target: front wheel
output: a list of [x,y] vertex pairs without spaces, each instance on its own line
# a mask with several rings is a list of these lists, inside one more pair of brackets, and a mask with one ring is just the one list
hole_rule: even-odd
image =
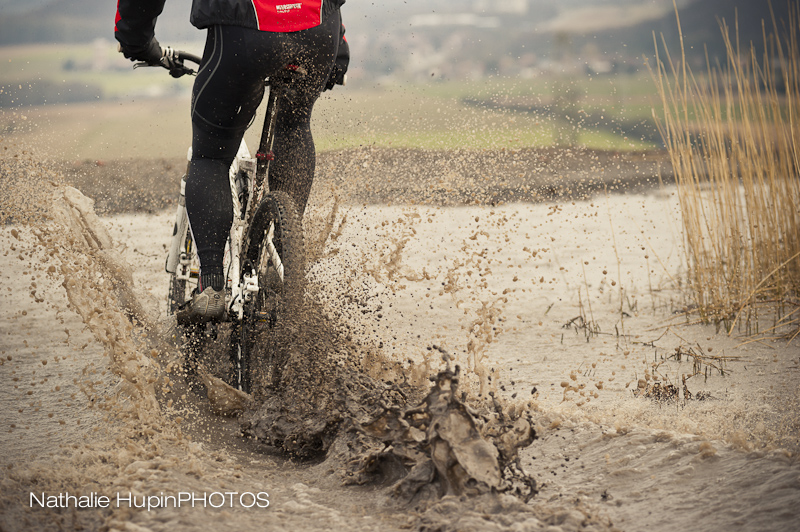
[[238,358],[239,376],[239,388],[251,394],[257,386],[274,389],[280,385],[281,372],[286,361],[286,350],[268,341],[270,332],[283,321],[291,320],[300,307],[304,293],[306,260],[304,238],[301,222],[293,200],[285,192],[269,192],[264,197],[254,215],[246,241],[242,258],[243,276],[256,273],[259,289],[244,306],[244,315],[238,331],[234,336],[233,354]]

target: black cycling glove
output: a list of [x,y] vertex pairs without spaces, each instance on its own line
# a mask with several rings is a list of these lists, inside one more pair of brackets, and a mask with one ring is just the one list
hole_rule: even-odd
[[329,90],[333,89],[335,85],[344,85],[345,81],[345,76],[347,68],[346,65],[343,69],[337,62],[333,67],[326,84],[325,90]]
[[132,45],[120,44],[120,50],[126,58],[132,61],[140,61],[152,65],[160,65],[163,53],[158,41],[153,37],[146,45]]
[[328,79],[324,90],[329,90],[333,89],[335,85],[345,85],[345,77],[349,64],[350,56],[349,45],[345,37],[345,28],[342,24],[340,34],[340,39],[338,47],[337,56],[335,59],[334,64]]

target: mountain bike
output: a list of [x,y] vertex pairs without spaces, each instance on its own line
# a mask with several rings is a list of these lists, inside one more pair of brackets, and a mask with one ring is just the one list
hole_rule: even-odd
[[[223,323],[231,329],[229,350],[232,369],[226,377],[229,385],[250,394],[254,386],[254,374],[259,373],[259,382],[269,387],[278,386],[284,361],[278,349],[270,349],[259,340],[282,319],[291,317],[303,295],[305,275],[305,247],[301,222],[292,198],[284,192],[269,191],[267,177],[270,163],[274,158],[272,150],[275,134],[278,110],[282,99],[291,96],[293,82],[306,74],[301,67],[287,65],[280,74],[265,80],[268,92],[266,114],[258,150],[252,158],[244,139],[229,170],[229,176],[234,215],[224,254],[224,272],[226,276],[226,311],[222,322],[186,327],[188,367],[193,371],[193,349],[207,337],[216,337],[217,330]],[[185,203],[186,174],[181,180],[181,188],[172,237],[165,268],[170,275],[167,311],[171,316],[189,300],[198,283],[199,262],[189,226]],[[197,74],[194,69],[186,65],[186,61],[200,65],[200,57],[165,47],[161,64],[174,77]],[[188,156],[191,161],[191,147]]]

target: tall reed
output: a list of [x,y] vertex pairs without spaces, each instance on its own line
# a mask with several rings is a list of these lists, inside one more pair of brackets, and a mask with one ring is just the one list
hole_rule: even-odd
[[737,30],[733,35],[724,21],[720,24],[727,51],[727,61],[712,65],[706,53],[706,72],[696,77],[689,67],[680,30],[681,57],[674,60],[662,39],[664,58],[656,41],[656,67],[651,69],[664,113],[653,112],[675,172],[684,228],[690,285],[696,306],[704,320],[724,323],[729,332],[743,322],[749,332],[758,332],[759,308],[770,308],[777,327],[800,323],[798,300],[800,293],[800,45],[798,41],[800,10],[796,4],[790,8],[790,19],[781,35],[773,15],[772,32],[768,33],[764,23],[763,52],[757,52],[754,43],[740,49]]

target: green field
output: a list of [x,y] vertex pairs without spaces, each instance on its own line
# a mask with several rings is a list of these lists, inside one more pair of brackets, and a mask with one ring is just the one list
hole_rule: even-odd
[[[41,81],[53,84],[93,86],[99,87],[104,99],[113,99],[147,91],[157,86],[162,90],[175,90],[192,82],[172,80],[161,68],[144,68],[133,71],[132,64],[117,52],[115,42],[103,41],[94,44],[30,45],[6,47],[0,47],[0,63],[3,67],[0,71],[0,85],[12,87],[22,85],[23,89],[27,86]],[[199,45],[186,45],[192,50],[199,50]]]
[[[323,95],[315,108],[313,128],[319,151],[366,145],[439,149],[465,148],[474,149],[549,146],[568,137],[570,143],[599,149],[634,150],[654,148],[655,144],[610,129],[582,125],[578,119],[571,123],[544,111],[526,112],[468,104],[463,100],[550,102],[559,97],[559,91],[568,90],[572,96],[576,116],[602,116],[608,120],[628,121],[650,117],[652,81],[645,75],[588,78],[516,80],[494,79],[470,82],[401,83],[367,88],[371,81],[362,79]],[[0,86],[24,92],[28,84],[43,83],[98,87],[103,96],[90,103],[56,104],[0,109],[0,128],[5,142],[31,148],[47,147],[48,154],[63,159],[111,159],[125,157],[173,157],[184,152],[191,139],[188,115],[190,79],[173,80],[162,69],[132,69],[109,42],[104,45],[33,46],[0,48]],[[252,147],[258,140],[261,116],[246,137]],[[91,70],[92,66],[105,66],[106,70]]]

